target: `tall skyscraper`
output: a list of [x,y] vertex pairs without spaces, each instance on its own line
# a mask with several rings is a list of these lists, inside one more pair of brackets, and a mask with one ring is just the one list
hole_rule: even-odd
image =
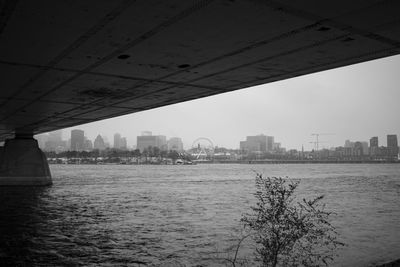
[[387,147],[398,147],[398,144],[397,135],[393,134],[395,135],[387,135]]
[[94,143],[94,149],[103,150],[106,148],[103,138],[102,139],[101,135],[98,135],[95,140]]
[[369,151],[368,142],[364,141],[361,142],[362,146],[363,152],[364,155],[368,155],[369,153]]
[[393,134],[391,135],[387,135],[387,146],[389,155],[388,155],[390,158],[397,159],[399,153],[399,149],[398,144],[397,135]]
[[121,147],[121,135],[119,133],[115,133],[114,136],[114,145],[113,147],[117,149],[120,149]]
[[363,156],[363,147],[361,142],[357,141],[354,143],[353,152],[353,156]]
[[272,136],[267,136],[267,151],[273,151],[274,149],[274,137]]
[[105,148],[110,148],[111,146],[108,140],[107,136],[103,135],[102,138],[104,142]]
[[119,149],[126,150],[127,148],[127,139],[126,137],[122,137],[120,141],[120,145]]
[[84,150],[89,151],[93,150],[93,144],[91,140],[86,138],[85,136],[84,141]]
[[76,151],[80,151],[84,150],[85,146],[84,130],[75,129],[71,131],[71,150]]
[[378,137],[376,136],[371,138],[370,139],[370,143],[369,154],[373,159],[377,157],[379,154],[379,146]]
[[372,137],[370,140],[370,145],[371,149],[373,147],[379,147],[378,138],[379,137]]

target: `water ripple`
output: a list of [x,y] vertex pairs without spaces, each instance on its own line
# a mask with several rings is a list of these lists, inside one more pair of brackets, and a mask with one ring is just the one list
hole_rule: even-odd
[[[254,202],[254,165],[142,166],[96,166],[52,165],[54,186],[46,188],[0,188],[0,266],[221,266],[225,266],[223,251],[237,242],[234,234],[240,227],[240,218]],[[334,212],[333,222],[348,247],[339,252],[339,257],[333,266],[371,266],[398,258],[400,249],[400,165],[259,165],[256,170],[270,176],[286,176],[301,180],[299,198],[324,194],[328,209]],[[243,250],[244,255],[251,256],[251,251]]]

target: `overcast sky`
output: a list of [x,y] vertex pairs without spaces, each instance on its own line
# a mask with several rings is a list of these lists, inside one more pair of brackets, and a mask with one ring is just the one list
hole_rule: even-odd
[[154,135],[164,135],[168,137],[182,137],[185,148],[190,148],[197,137],[208,137],[216,146],[231,148],[239,148],[239,142],[249,135],[265,134],[275,136],[275,142],[279,142],[288,149],[301,149],[303,144],[306,150],[311,150],[315,144],[309,143],[316,139],[310,133],[330,133],[334,135],[320,135],[321,147],[342,146],[347,138],[353,141],[368,141],[371,136],[379,136],[379,145],[386,145],[386,134],[400,134],[400,55],[381,59],[277,82],[172,105],[70,128],[64,129],[64,138],[70,138],[70,129],[83,129],[87,137],[93,141],[97,134],[106,135],[112,146],[114,132],[118,132],[128,138],[128,146],[136,145],[136,137],[143,131],[152,131]]

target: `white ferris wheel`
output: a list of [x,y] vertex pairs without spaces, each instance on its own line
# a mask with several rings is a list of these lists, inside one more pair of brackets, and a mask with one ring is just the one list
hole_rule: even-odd
[[195,140],[192,145],[192,156],[194,156],[196,160],[204,160],[208,158],[212,158],[214,154],[214,147],[212,141],[209,139],[204,137],[200,137]]

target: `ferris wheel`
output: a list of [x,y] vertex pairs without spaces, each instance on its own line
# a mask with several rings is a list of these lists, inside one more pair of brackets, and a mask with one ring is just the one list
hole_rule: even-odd
[[202,159],[206,159],[214,156],[214,147],[212,141],[209,139],[204,137],[200,137],[195,140],[192,145],[192,154],[197,160]]

